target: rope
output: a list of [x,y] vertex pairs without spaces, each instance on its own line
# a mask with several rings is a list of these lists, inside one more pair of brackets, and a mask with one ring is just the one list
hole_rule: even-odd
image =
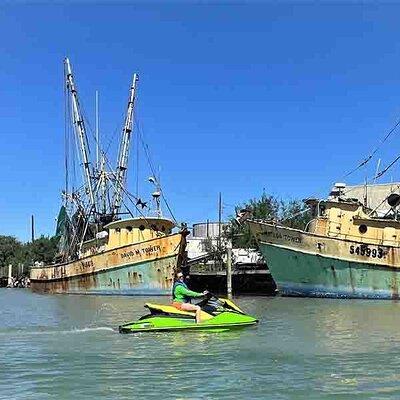
[[311,210],[310,206],[309,208],[308,206],[307,208],[289,216],[284,219],[281,220],[281,222],[286,221],[292,219],[297,216],[302,214]]
[[[138,131],[139,135],[138,136],[144,150],[147,160],[150,169],[154,177],[157,177],[157,175],[151,159],[150,151],[148,146],[146,143],[145,144],[143,131],[135,115],[134,118],[134,122]],[[163,200],[174,222],[177,224],[177,221],[167,200],[161,187],[161,184],[160,179],[158,176],[157,180],[161,190],[161,197]]]
[[[134,123],[138,131],[138,141],[142,146],[151,172],[156,179],[157,175],[151,157],[150,151],[148,145],[145,143],[143,131],[136,117],[136,112],[134,115]],[[87,117],[86,111],[82,103],[79,103],[82,118],[85,122],[85,127],[86,141],[89,145],[88,135],[92,141],[93,140],[97,147],[97,140],[89,120]],[[116,134],[120,127],[116,127],[113,134],[109,139],[105,150],[101,150],[102,154],[113,177],[115,178],[115,175],[111,166],[109,160],[106,156],[110,148],[112,143],[117,135]],[[160,180],[158,177],[157,182],[160,188],[162,198],[174,222],[177,224],[177,221],[167,200],[161,187]],[[138,213],[145,219],[145,216],[132,200],[133,197],[137,202],[138,197],[131,194],[121,185],[120,185],[123,191],[134,205]],[[138,166],[139,160],[137,160],[136,183],[136,190],[138,193],[139,181],[139,175]],[[75,153],[72,158],[75,181],[76,179]],[[122,198],[123,204],[131,215],[133,215]],[[76,135],[74,135],[75,141],[75,146],[78,146]],[[139,158],[139,145],[137,151],[137,158]],[[90,156],[90,147],[88,146],[87,150]],[[72,148],[79,154],[78,149]],[[113,182],[111,182],[114,189],[116,188]],[[107,141],[103,139],[103,144]],[[67,160],[65,164],[69,163]],[[71,113],[70,109],[68,113]],[[70,106],[69,101],[68,104]]]
[[[343,176],[345,178],[355,172],[363,166],[367,164],[373,157],[378,151],[386,141],[398,127],[400,124],[400,118],[375,148],[359,165],[349,172]],[[380,174],[377,174],[376,178],[381,176],[393,165],[392,163],[389,167]],[[400,155],[399,158],[397,158],[395,162],[399,159],[400,159]]]
[[[115,173],[111,172],[112,176],[113,175],[114,180],[113,182],[110,178],[111,185],[116,189],[116,185],[115,185],[114,181],[119,185],[124,193],[128,196],[128,198],[132,203],[135,207],[139,214],[145,219],[147,218],[132,199],[132,196],[136,202],[139,199],[127,191],[125,187],[119,182],[115,179]],[[122,199],[122,202],[132,217],[134,217],[132,213]],[[105,160],[108,166],[111,170],[112,171],[109,161],[106,157],[104,154],[104,156]]]
[[400,160],[400,155],[399,155],[385,168],[381,171],[373,178],[374,180],[380,177],[386,173],[396,162]]

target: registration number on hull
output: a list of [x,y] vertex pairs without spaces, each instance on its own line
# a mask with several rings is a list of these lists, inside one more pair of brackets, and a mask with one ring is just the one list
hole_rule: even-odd
[[359,245],[361,246],[354,245],[350,245],[349,249],[349,253],[363,256],[367,257],[378,258],[383,258],[384,254],[383,249],[378,247],[379,248],[370,248],[369,246],[365,245]]

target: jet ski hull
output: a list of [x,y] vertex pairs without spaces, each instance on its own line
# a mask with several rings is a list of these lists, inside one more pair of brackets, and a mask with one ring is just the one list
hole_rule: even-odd
[[119,326],[119,333],[126,333],[151,332],[170,331],[193,330],[205,331],[223,331],[240,328],[257,324],[258,320],[250,316],[227,311],[221,313],[216,316],[204,321],[197,323],[193,317],[186,317],[158,316],[150,315],[143,317],[138,321],[132,322]]

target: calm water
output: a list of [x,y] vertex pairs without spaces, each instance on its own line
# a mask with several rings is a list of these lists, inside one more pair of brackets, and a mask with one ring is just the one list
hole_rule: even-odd
[[22,289],[0,289],[0,399],[11,399],[232,399],[373,399],[400,398],[400,303],[383,301],[357,301],[243,297],[237,299],[238,304],[262,320],[258,327],[235,332],[221,333],[184,332],[156,334],[122,335],[113,330],[122,322],[142,315],[144,298],[47,295],[36,295]]

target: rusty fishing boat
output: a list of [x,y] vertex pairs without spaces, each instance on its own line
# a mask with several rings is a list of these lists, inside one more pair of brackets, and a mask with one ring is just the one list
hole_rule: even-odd
[[[158,177],[153,174],[148,180],[155,187],[150,200],[145,201],[129,192],[127,188],[127,177],[130,145],[134,124],[134,114],[138,77],[137,73],[133,75],[118,153],[116,169],[112,169],[106,153],[99,145],[98,122],[98,115],[96,111],[96,131],[93,138],[89,138],[86,122],[80,104],[70,61],[67,57],[64,61],[66,100],[66,115],[68,120],[65,131],[66,155],[65,161],[66,177],[65,189],[62,194],[63,203],[58,216],[56,234],[59,239],[58,252],[53,263],[46,265],[35,264],[31,269],[30,276],[32,290],[40,292],[82,294],[150,295],[170,294],[174,272],[182,263],[185,252],[187,230],[178,228],[174,220],[163,216],[161,210],[161,201],[165,199]],[[74,162],[74,166],[80,165],[82,176],[81,182],[71,184],[71,176],[76,175],[69,171],[72,163],[71,152],[79,155],[79,163]],[[91,161],[89,144],[95,142],[96,147],[96,162]]]
[[257,240],[261,251],[267,262],[270,271],[280,294],[287,296],[375,299],[399,299],[400,295],[400,197],[399,193],[400,185],[395,184],[383,200],[387,205],[387,210],[383,213],[378,212],[377,208],[369,208],[366,201],[351,197],[345,192],[346,184],[336,184],[327,200],[311,199],[305,200],[313,217],[304,230],[290,228],[276,221],[247,220],[250,230]]

